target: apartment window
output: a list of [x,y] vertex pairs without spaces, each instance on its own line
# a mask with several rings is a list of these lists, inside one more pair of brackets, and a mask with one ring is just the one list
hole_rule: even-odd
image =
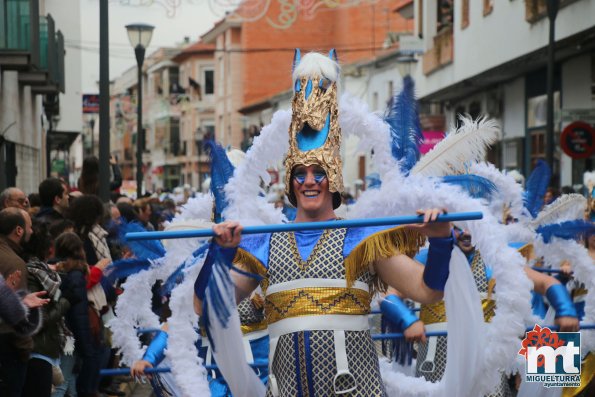
[[206,69],[204,70],[203,71],[203,80],[204,94],[207,95],[213,95],[214,93],[214,70],[212,69]]
[[169,94],[176,94],[183,93],[183,90],[179,84],[179,69],[176,67],[170,67],[169,69],[168,67],[169,87]]
[[[528,23],[533,23],[543,18],[547,17],[547,0],[525,0],[525,18]],[[559,0],[559,10],[569,4],[577,0]]]
[[443,30],[450,28],[453,26],[454,17],[453,0],[439,0],[437,3],[437,32],[439,33]]
[[466,113],[466,108],[463,106],[458,106],[455,110],[455,125],[456,129],[458,129],[462,126],[462,122],[460,118],[461,115],[465,115]]
[[477,101],[475,101],[470,103],[469,108],[469,114],[474,121],[475,119],[479,118],[482,112],[481,103]]
[[416,19],[418,23],[418,36],[423,39],[423,31],[424,27],[423,20],[423,9],[424,11],[423,4],[423,0],[419,0],[418,5],[417,13],[415,17],[415,21]]
[[387,108],[388,108],[392,107],[393,103],[393,98],[395,94],[394,91],[393,81],[391,80],[392,81],[388,81],[388,98],[386,102]]
[[175,156],[180,155],[180,120],[177,118],[170,118],[170,147],[171,153]]
[[492,12],[493,8],[493,0],[483,0],[483,15],[485,16],[489,15]]
[[504,143],[503,158],[503,165],[505,169],[516,169],[520,167],[519,158],[519,144],[518,140],[511,140],[513,141],[508,141]]
[[470,12],[469,7],[469,0],[462,0],[461,25],[461,29],[464,29],[469,26],[469,22],[470,16],[469,17]]

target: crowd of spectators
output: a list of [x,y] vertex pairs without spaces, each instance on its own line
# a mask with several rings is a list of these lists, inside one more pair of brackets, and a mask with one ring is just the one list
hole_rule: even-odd
[[[102,393],[109,395],[122,395],[115,378],[99,376],[101,369],[117,366],[116,352],[110,344],[110,330],[104,325],[114,316],[113,308],[120,292],[119,285],[111,285],[103,276],[104,269],[113,262],[133,255],[121,237],[121,226],[135,222],[147,230],[162,230],[165,222],[171,220],[178,210],[174,200],[148,196],[134,200],[117,192],[122,179],[116,164],[112,163],[111,202],[104,204],[98,196],[98,162],[96,158],[85,159],[82,173],[77,187],[73,188],[59,178],[47,178],[40,183],[38,191],[27,194],[15,186],[0,192],[0,396],[13,397],[83,397],[98,396]],[[546,205],[554,200],[559,192],[549,189],[544,200]],[[354,199],[344,195],[344,204],[350,204]],[[595,207],[590,200],[591,218],[595,213]],[[280,198],[274,204],[281,207],[285,205]],[[158,298],[154,304],[154,310],[160,310]],[[570,193],[566,186],[563,193]]]
[[104,205],[98,196],[98,163],[96,157],[85,160],[82,174],[77,187],[72,189],[63,179],[47,178],[40,183],[38,191],[27,194],[15,186],[0,192],[0,396],[13,397],[77,397],[108,395],[124,395],[118,386],[118,379],[100,376],[100,369],[117,366],[117,357],[110,344],[110,330],[104,325],[114,316],[113,308],[120,292],[119,285],[111,285],[103,276],[104,269],[112,262],[132,255],[122,240],[119,229],[126,223],[137,222],[147,230],[162,230],[165,221],[173,219],[176,209],[176,204],[149,197],[133,200],[116,192],[122,181],[116,165],[112,163],[112,201]]

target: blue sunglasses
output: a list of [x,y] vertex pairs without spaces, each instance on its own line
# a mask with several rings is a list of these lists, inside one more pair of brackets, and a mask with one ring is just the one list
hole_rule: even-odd
[[[306,173],[300,172],[296,173],[293,177],[298,184],[303,185],[305,182],[307,175]],[[325,173],[323,172],[314,172],[313,175],[315,183],[318,184],[322,183],[325,178],[327,177]]]

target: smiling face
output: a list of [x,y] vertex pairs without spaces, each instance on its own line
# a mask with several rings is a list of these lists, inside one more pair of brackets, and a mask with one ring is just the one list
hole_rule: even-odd
[[332,194],[329,190],[329,181],[323,168],[317,165],[311,165],[309,166],[298,166],[293,170],[291,181],[292,185],[292,189],[295,195],[298,209],[298,216],[301,214],[312,220],[322,220],[334,217],[332,201]]
[[466,254],[469,254],[475,250],[475,248],[472,244],[470,231],[466,230],[463,230],[459,228],[455,227],[454,232],[457,246]]

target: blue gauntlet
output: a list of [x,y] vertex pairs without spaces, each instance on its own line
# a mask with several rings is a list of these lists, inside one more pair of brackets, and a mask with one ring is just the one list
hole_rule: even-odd
[[552,307],[555,309],[556,313],[555,318],[564,317],[571,317],[578,318],[577,312],[575,307],[567,290],[565,286],[561,284],[556,284],[549,287],[546,292],[546,296]]
[[396,324],[402,332],[405,330],[414,323],[419,320],[415,314],[405,304],[397,295],[388,295],[380,302],[380,308],[383,315],[390,321]]
[[424,283],[430,288],[435,290],[444,291],[444,288],[449,275],[449,265],[454,242],[452,237],[446,238],[429,238],[429,247],[427,260],[423,275]]
[[159,331],[152,340],[143,357],[143,360],[147,361],[155,368],[164,358],[164,351],[167,347],[168,335],[165,331]]

